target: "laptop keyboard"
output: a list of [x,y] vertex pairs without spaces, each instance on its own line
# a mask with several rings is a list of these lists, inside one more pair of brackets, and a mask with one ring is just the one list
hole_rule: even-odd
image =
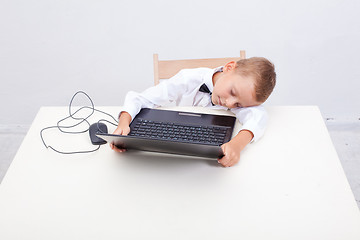
[[182,142],[191,143],[197,143],[215,145],[219,146],[224,143],[226,132],[228,128],[219,126],[200,126],[167,122],[153,121],[143,119],[139,119],[132,128],[128,136],[133,136],[151,139]]

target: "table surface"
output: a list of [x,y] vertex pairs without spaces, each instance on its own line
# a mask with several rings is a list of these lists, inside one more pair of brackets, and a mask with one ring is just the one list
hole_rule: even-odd
[[[223,168],[214,161],[197,158],[165,154],[130,151],[120,154],[113,151],[105,144],[99,151],[89,154],[61,155],[45,148],[42,144],[39,133],[42,128],[52,125],[67,114],[68,109],[64,107],[45,107],[41,108],[0,186],[0,239],[157,239],[311,239],[360,239],[360,214],[345,175],[318,108],[314,106],[279,106],[267,108],[270,119],[265,135],[260,141],[248,145],[242,153],[240,162],[232,168]],[[93,149],[87,133],[79,135],[59,134],[55,129],[44,132],[45,140],[51,145],[65,151]],[[99,108],[117,116],[118,107],[103,107]],[[90,118],[94,123],[103,116],[96,114]],[[199,111],[198,107],[180,110]]]

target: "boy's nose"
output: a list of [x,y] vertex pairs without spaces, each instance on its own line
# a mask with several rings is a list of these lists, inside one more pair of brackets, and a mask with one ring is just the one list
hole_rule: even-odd
[[227,108],[232,108],[235,104],[235,99],[233,98],[228,98],[227,100],[226,98],[225,104]]

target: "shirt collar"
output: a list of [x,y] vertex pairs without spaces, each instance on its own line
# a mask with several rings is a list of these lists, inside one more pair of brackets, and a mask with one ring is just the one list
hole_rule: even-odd
[[209,89],[211,93],[212,91],[213,93],[213,88],[214,88],[212,80],[213,79],[213,75],[218,72],[222,72],[223,70],[223,66],[219,66],[221,67],[218,67],[214,69],[210,69],[210,71],[206,74],[205,74],[204,78],[204,82]]

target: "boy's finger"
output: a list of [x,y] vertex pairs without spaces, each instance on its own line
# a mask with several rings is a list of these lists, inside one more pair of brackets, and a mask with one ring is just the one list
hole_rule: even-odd
[[225,167],[229,167],[233,166],[233,162],[231,161],[229,161],[226,165]]
[[112,143],[110,145],[111,149],[112,149],[117,152],[121,153],[126,151],[126,149],[121,149],[117,147]]
[[117,129],[112,133],[118,135],[123,135],[123,131],[124,133],[123,129]]
[[113,149],[113,150],[120,153],[127,151],[124,149],[120,149],[116,147]]
[[122,131],[122,135],[128,135],[130,133],[130,129],[126,129]]
[[224,144],[220,146],[222,147],[221,148],[222,150],[224,155],[220,158],[218,159],[218,163],[219,163],[224,166],[225,166],[228,161],[228,159],[226,153],[226,148]]
[[227,164],[229,160],[227,159],[226,155],[220,159],[218,159],[218,164],[219,162],[222,166],[226,167]]

